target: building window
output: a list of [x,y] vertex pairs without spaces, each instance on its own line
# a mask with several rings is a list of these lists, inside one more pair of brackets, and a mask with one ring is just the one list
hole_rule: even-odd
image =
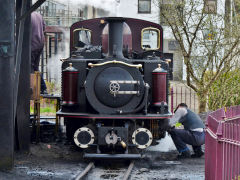
[[138,0],[138,13],[151,13],[151,0]]
[[167,25],[166,19],[164,18],[162,14],[169,14],[170,11],[173,15],[175,15],[179,17],[183,20],[184,20],[184,8],[185,4],[183,0],[174,0],[176,1],[170,0],[160,0],[160,24],[163,25]]
[[217,12],[217,0],[205,0],[204,5],[204,12],[208,14],[216,14]]

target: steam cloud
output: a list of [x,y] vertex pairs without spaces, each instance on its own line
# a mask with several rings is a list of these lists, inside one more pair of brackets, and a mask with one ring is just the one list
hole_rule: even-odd
[[51,59],[50,57],[47,64],[47,68],[51,82],[54,82],[55,86],[55,92],[51,92],[51,93],[55,93],[60,94],[61,80],[61,67],[62,63],[60,60],[60,59],[64,59],[69,57],[69,53],[70,43],[69,45],[70,37],[69,30],[62,29],[64,36],[65,37],[63,41],[58,44],[58,52],[55,56],[53,53]]
[[84,6],[84,5],[88,5],[92,6],[96,8],[104,9],[105,11],[109,11],[111,15],[117,15],[117,6],[120,1],[121,0],[86,0],[88,1],[84,0],[57,0],[57,2],[59,2],[74,7],[80,7],[80,8]]
[[[95,7],[95,8],[99,8],[109,12],[111,16],[118,16],[118,12],[119,13],[117,9],[120,2],[120,0],[55,0],[53,1],[61,3],[65,5],[68,5],[72,8],[70,9],[81,8],[79,9],[84,8],[85,5],[89,5]],[[32,3],[36,3],[37,0],[32,0]]]
[[167,152],[171,151],[176,150],[176,149],[171,137],[168,134],[165,136],[166,137],[158,141],[159,143],[158,145],[149,147],[148,150],[150,151],[154,151]]

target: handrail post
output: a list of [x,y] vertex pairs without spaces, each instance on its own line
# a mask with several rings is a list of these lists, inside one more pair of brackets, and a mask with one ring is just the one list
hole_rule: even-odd
[[171,111],[173,114],[173,87],[171,87]]

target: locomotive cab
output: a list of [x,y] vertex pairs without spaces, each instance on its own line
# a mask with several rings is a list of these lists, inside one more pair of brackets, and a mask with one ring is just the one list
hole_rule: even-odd
[[[139,150],[145,149],[154,144],[156,140],[160,139],[165,136],[166,128],[168,125],[168,119],[171,115],[168,106],[168,80],[167,76],[169,64],[155,54],[161,54],[162,46],[162,30],[161,26],[150,22],[128,18],[110,18],[112,17],[81,21],[74,24],[71,28],[71,51],[72,56],[62,64],[62,87],[63,101],[58,115],[64,117],[66,128],[67,138],[78,146],[86,151],[84,156],[87,158],[140,158]],[[144,52],[139,54],[146,52],[146,45],[150,45],[155,47],[152,57],[144,58],[140,56],[136,59],[132,58],[130,59],[123,55],[124,47],[128,46],[129,40],[127,45],[123,44],[125,23],[132,31],[131,44],[132,52],[140,48]],[[83,46],[81,52],[76,46],[75,36],[80,41],[79,33],[79,29],[83,29],[88,38],[88,42],[92,42],[92,51]],[[139,37],[146,30],[146,26],[150,26],[154,36],[160,35],[158,40],[153,43],[146,41],[143,44],[139,42]],[[102,40],[99,35],[105,31],[107,25],[108,27],[107,41],[108,51],[106,55],[102,54],[102,47],[107,47],[104,45],[100,46]],[[97,58],[87,58],[86,53],[88,53],[88,57],[94,56]],[[95,50],[97,46],[100,52]],[[137,27],[142,27],[142,30]]]

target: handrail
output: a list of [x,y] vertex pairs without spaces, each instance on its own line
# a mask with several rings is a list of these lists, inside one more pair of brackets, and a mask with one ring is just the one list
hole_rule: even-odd
[[93,67],[103,66],[104,65],[113,63],[114,64],[121,64],[125,65],[129,67],[140,68],[142,68],[142,64],[136,64],[138,65],[130,64],[120,61],[114,60],[112,61],[108,61],[101,63],[96,64],[90,63],[88,63],[88,66]]

